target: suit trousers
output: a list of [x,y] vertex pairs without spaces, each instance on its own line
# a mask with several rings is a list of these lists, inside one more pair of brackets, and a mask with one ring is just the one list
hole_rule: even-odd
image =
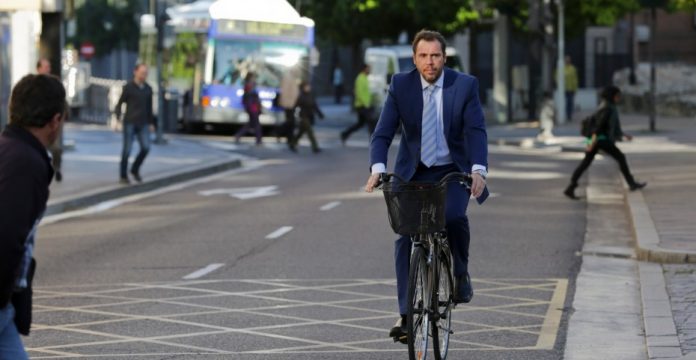
[[[470,190],[456,182],[447,185],[446,210],[446,230],[450,248],[453,256],[455,277],[468,273],[468,261],[470,237],[468,218],[466,212],[470,195]],[[407,297],[410,262],[412,243],[409,236],[401,236],[395,243],[395,267],[396,271],[398,300],[400,314],[406,314],[408,301]],[[455,164],[427,167],[421,163],[411,181],[436,182],[440,180],[446,175],[453,172],[460,172]]]

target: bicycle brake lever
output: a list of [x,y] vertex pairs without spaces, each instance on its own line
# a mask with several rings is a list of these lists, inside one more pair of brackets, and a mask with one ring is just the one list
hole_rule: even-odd
[[389,181],[389,176],[385,173],[380,173],[378,180],[375,186],[375,188],[379,188],[380,187],[385,183]]

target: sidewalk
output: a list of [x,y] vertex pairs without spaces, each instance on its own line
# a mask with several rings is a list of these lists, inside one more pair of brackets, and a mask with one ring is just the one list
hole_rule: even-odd
[[[51,194],[46,215],[53,215],[68,211],[91,206],[107,200],[152,190],[160,187],[241,166],[242,156],[237,154],[212,148],[176,135],[166,135],[169,144],[163,145],[151,144],[150,152],[141,170],[144,181],[140,183],[134,182],[130,185],[119,185],[119,167],[122,144],[122,135],[105,126],[67,123],[64,132],[64,142],[71,145],[64,153],[62,166],[63,182],[53,181],[50,188]],[[131,156],[131,164],[139,149],[136,141]]]
[[[635,238],[635,254],[638,259],[647,262],[639,262],[640,296],[642,304],[643,329],[636,329],[645,332],[648,357],[652,359],[696,359],[696,263],[696,200],[696,119],[659,117],[656,122],[658,131],[654,133],[648,131],[648,116],[621,114],[623,130],[634,135],[634,141],[621,143],[619,147],[625,152],[632,171],[639,181],[648,181],[648,186],[641,191],[629,192],[625,184],[626,204]],[[563,151],[583,151],[582,138],[578,136],[580,114],[575,122],[557,127],[553,132],[558,137],[550,141],[543,142],[535,141],[536,129],[512,125],[489,126],[489,143],[541,148],[559,145]]]

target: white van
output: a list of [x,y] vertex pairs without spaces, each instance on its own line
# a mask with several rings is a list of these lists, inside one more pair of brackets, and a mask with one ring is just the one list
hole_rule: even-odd
[[[397,45],[393,46],[388,46],[370,47],[365,50],[365,63],[371,67],[371,71],[368,77],[371,91],[373,95],[373,106],[379,109],[383,104],[384,98],[393,74],[404,72],[409,72],[415,68],[413,61],[413,51],[411,45]],[[462,65],[456,50],[452,47],[446,47],[446,66],[461,72],[465,70]]]

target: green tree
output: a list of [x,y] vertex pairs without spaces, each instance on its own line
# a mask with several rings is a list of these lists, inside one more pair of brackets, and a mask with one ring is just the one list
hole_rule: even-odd
[[139,27],[136,17],[140,9],[138,0],[122,0],[118,1],[106,0],[89,0],[76,10],[76,35],[68,40],[77,48],[81,43],[88,41],[94,44],[96,56],[102,56],[108,54],[115,48],[124,48],[134,51],[138,50]]
[[676,11],[693,10],[696,4],[696,0],[565,0],[566,30],[570,36],[581,34],[587,26],[595,25],[606,26],[612,26],[629,14],[636,12],[653,4],[670,11]]
[[303,7],[304,15],[315,19],[317,32],[323,38],[345,45],[353,45],[358,44],[365,39],[380,41],[386,39],[395,40],[402,31],[406,31],[410,36],[424,28],[436,29],[446,35],[452,34],[462,29],[472,21],[477,20],[479,15],[472,5],[473,0],[441,0],[437,1],[409,0],[401,1],[379,0],[315,0]]

